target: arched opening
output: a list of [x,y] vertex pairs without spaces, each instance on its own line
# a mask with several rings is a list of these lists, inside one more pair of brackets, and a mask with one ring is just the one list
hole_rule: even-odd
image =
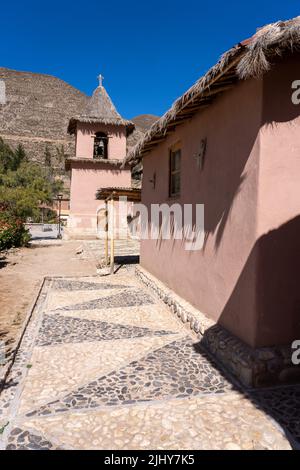
[[93,158],[98,159],[107,159],[108,157],[107,146],[108,148],[108,138],[106,134],[102,132],[98,132],[95,134],[94,143],[94,147]]
[[106,232],[106,211],[105,207],[100,207],[97,211],[97,234],[99,238],[103,238]]

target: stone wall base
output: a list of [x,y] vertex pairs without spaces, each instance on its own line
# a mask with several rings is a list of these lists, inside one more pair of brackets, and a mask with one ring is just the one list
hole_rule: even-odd
[[175,314],[197,334],[201,343],[214,357],[221,365],[227,369],[245,385],[254,388],[259,387],[300,382],[300,367],[293,365],[291,361],[292,355],[291,345],[253,349],[238,338],[230,333],[223,327],[214,322],[186,301],[180,297],[156,278],[140,266],[136,268],[136,276],[159,297],[170,309]]

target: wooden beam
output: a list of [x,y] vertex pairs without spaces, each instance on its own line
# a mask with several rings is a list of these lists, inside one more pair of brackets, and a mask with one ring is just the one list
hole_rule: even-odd
[[227,84],[231,85],[229,84],[234,84],[237,80],[237,78],[231,77],[229,77],[225,76],[224,79],[220,80],[219,82],[215,83],[211,86],[211,88],[216,87],[222,84],[223,85]]
[[[148,143],[151,143],[153,142],[158,143],[165,140],[164,138],[158,138],[160,139],[155,139],[152,141]],[[146,143],[145,145],[147,145]]]
[[217,94],[221,92],[227,91],[227,90],[232,88],[233,86],[233,84],[229,85],[227,85],[215,87],[216,88],[211,88],[211,90],[206,93],[205,94],[201,99],[204,98],[208,97],[212,97],[212,96]]
[[144,148],[144,149],[142,153],[146,151],[150,151],[157,145],[159,144],[152,144],[150,147],[150,145]]
[[226,91],[234,86],[232,83],[228,84],[221,84],[221,83],[217,85],[219,86],[213,86],[210,90],[209,94],[207,94],[208,97],[212,97],[210,96],[212,95],[219,92],[219,90],[224,91]]
[[108,204],[106,199],[105,204],[105,264],[107,267],[109,263],[108,260]]
[[110,274],[114,274],[114,253],[115,249],[114,230],[114,199],[112,196],[111,201],[111,234],[110,253]]
[[184,116],[192,112],[193,113],[200,109],[200,108],[204,107],[208,107],[209,105],[210,104],[206,101],[204,101],[202,102],[204,103],[200,102],[196,105],[192,107],[190,107],[186,109],[185,110],[178,113],[178,116]]
[[212,104],[213,100],[212,97],[207,97],[209,98],[204,97],[203,98],[199,98],[193,102],[193,104],[188,106],[188,107],[178,113],[179,114],[183,113],[182,112],[196,109],[201,105],[208,105]]
[[178,125],[188,120],[192,117],[193,117],[193,114],[189,114],[191,115],[186,115],[180,119],[181,118],[177,118],[175,121],[171,121],[171,122],[167,124],[167,129],[169,126]]

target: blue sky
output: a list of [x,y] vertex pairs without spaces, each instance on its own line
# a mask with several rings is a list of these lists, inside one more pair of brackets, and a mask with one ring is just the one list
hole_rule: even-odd
[[169,108],[173,101],[198,79],[208,68],[214,64],[222,53],[236,43],[252,35],[258,27],[271,22],[300,15],[299,0],[280,1],[276,0],[229,1],[175,0],[128,1],[76,0],[53,0],[46,2],[31,0],[26,1],[14,0],[0,5],[0,66],[21,70],[52,74],[64,80],[89,95],[97,85],[97,76],[100,72],[105,76],[104,84],[121,114],[128,118],[145,113],[161,115]]

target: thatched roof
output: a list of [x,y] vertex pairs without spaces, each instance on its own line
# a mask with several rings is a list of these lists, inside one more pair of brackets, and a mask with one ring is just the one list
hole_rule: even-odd
[[185,93],[175,101],[171,108],[149,129],[144,136],[128,154],[124,161],[133,164],[137,163],[144,155],[152,149],[179,125],[191,118],[198,111],[210,105],[215,97],[233,87],[236,81],[261,76],[271,68],[272,62],[275,58],[281,56],[285,53],[300,49],[300,16],[287,21],[280,21],[266,26],[258,30],[253,37],[238,44],[223,54],[219,61]]
[[98,123],[126,126],[128,136],[134,129],[135,127],[133,122],[123,119],[116,109],[107,92],[104,87],[99,85],[93,93],[92,97],[89,98],[86,107],[80,115],[70,119],[68,130],[69,133],[75,133],[76,129],[76,122]]

